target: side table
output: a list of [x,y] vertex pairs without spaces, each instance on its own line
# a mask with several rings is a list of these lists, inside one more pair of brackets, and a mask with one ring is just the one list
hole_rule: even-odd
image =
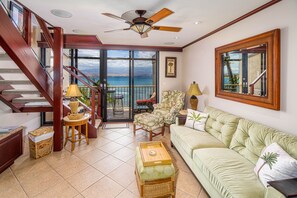
[[[87,144],[89,144],[88,135],[88,122],[90,118],[90,114],[85,114],[81,119],[75,120],[71,120],[66,116],[63,118],[64,122],[66,135],[65,136],[65,141],[64,146],[67,144],[68,140],[72,143],[71,147],[71,151],[73,151],[75,147],[75,143],[78,141],[81,142],[82,138],[81,136],[84,135],[86,140]],[[83,134],[81,132],[81,128],[84,124],[86,129],[85,134]],[[78,133],[79,134],[75,134],[75,130],[76,126],[78,129]],[[71,126],[71,134],[70,136],[69,129]],[[78,135],[78,139],[76,139],[76,136]]]
[[177,115],[177,124],[180,125],[184,125],[186,121],[187,115],[187,110],[181,110]]
[[297,197],[297,178],[294,178],[290,179],[274,181],[269,181],[268,184],[272,186],[272,187],[276,189],[280,192],[286,197]]

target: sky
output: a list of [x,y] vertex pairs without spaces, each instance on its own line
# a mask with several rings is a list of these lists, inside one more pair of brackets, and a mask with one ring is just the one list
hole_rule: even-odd
[[[129,74],[129,60],[116,60],[108,59],[107,62],[108,72],[108,76],[124,76]],[[100,59],[78,59],[79,69],[89,75],[99,74],[99,69]],[[135,75],[140,76],[151,76],[153,71],[152,70],[152,60],[134,60],[134,71]],[[108,58],[129,58],[129,51],[125,50],[108,50],[107,53]],[[78,50],[78,57],[100,57],[100,50]],[[156,52],[152,51],[134,51],[134,58],[154,58]]]

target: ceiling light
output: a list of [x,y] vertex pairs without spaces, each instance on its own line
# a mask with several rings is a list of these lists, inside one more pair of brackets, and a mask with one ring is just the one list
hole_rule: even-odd
[[176,35],[175,39],[179,39],[178,35],[177,37]]
[[141,35],[146,32],[150,31],[151,27],[151,26],[145,23],[135,23],[137,24],[133,24],[130,28],[134,31],[140,34]]
[[197,21],[193,23],[196,25],[201,24],[203,22],[201,21]]
[[168,45],[174,45],[176,43],[172,42],[166,42],[163,44]]
[[77,29],[73,29],[72,32],[79,34],[84,34],[85,32],[83,30]]
[[71,13],[64,10],[54,9],[50,11],[52,14],[58,17],[65,18],[71,18],[72,16],[72,14]]

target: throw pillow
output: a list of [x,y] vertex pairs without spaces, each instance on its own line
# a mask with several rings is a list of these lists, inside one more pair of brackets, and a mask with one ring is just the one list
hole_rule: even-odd
[[207,120],[208,116],[208,114],[206,113],[204,113],[190,109],[186,110],[188,111],[187,117],[185,125],[187,127],[201,131],[205,131],[205,124]]
[[286,179],[295,178],[297,177],[297,160],[293,158],[276,143],[272,143],[272,144],[266,147],[262,153],[254,169],[255,173],[258,174],[259,177],[261,181],[265,187],[269,184],[266,182],[271,181]]

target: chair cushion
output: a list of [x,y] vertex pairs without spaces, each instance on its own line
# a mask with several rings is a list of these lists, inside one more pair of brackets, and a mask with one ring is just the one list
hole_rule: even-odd
[[205,128],[206,132],[210,133],[211,134],[221,141],[228,147],[229,147],[232,137],[236,130],[240,117],[239,117],[214,108],[208,106],[208,107],[205,108],[204,112],[209,114],[209,116],[207,120]]
[[297,137],[287,134],[281,132],[275,129],[259,124],[255,122],[244,119],[240,119],[238,127],[234,135],[230,145],[230,148],[236,151],[243,156],[249,160],[253,163],[256,164],[261,153],[264,148],[269,145],[275,142],[279,144],[291,157],[297,159]]
[[224,197],[245,198],[263,198],[265,194],[265,188],[257,177],[253,170],[254,164],[240,155],[236,152],[230,149],[226,148],[208,148],[206,149],[196,149],[193,153],[193,160],[195,164],[210,181],[215,189]]
[[188,128],[183,126],[171,125],[171,135],[175,137],[178,142],[183,148],[186,153],[192,158],[193,150],[200,148],[214,148],[212,147],[219,148],[226,148],[226,145],[208,133],[202,132]]
[[163,117],[158,116],[150,113],[144,113],[140,114],[136,114],[134,117],[134,124],[142,127],[143,129],[148,130],[154,130],[156,129],[164,126],[164,121]]
[[136,159],[135,157],[136,163],[136,167],[139,174],[140,180],[144,182],[145,181],[151,181],[159,179],[163,179],[168,178],[175,175],[175,169],[173,165],[174,164],[168,165],[161,165],[144,167],[143,164],[140,152],[139,147],[136,147]]

